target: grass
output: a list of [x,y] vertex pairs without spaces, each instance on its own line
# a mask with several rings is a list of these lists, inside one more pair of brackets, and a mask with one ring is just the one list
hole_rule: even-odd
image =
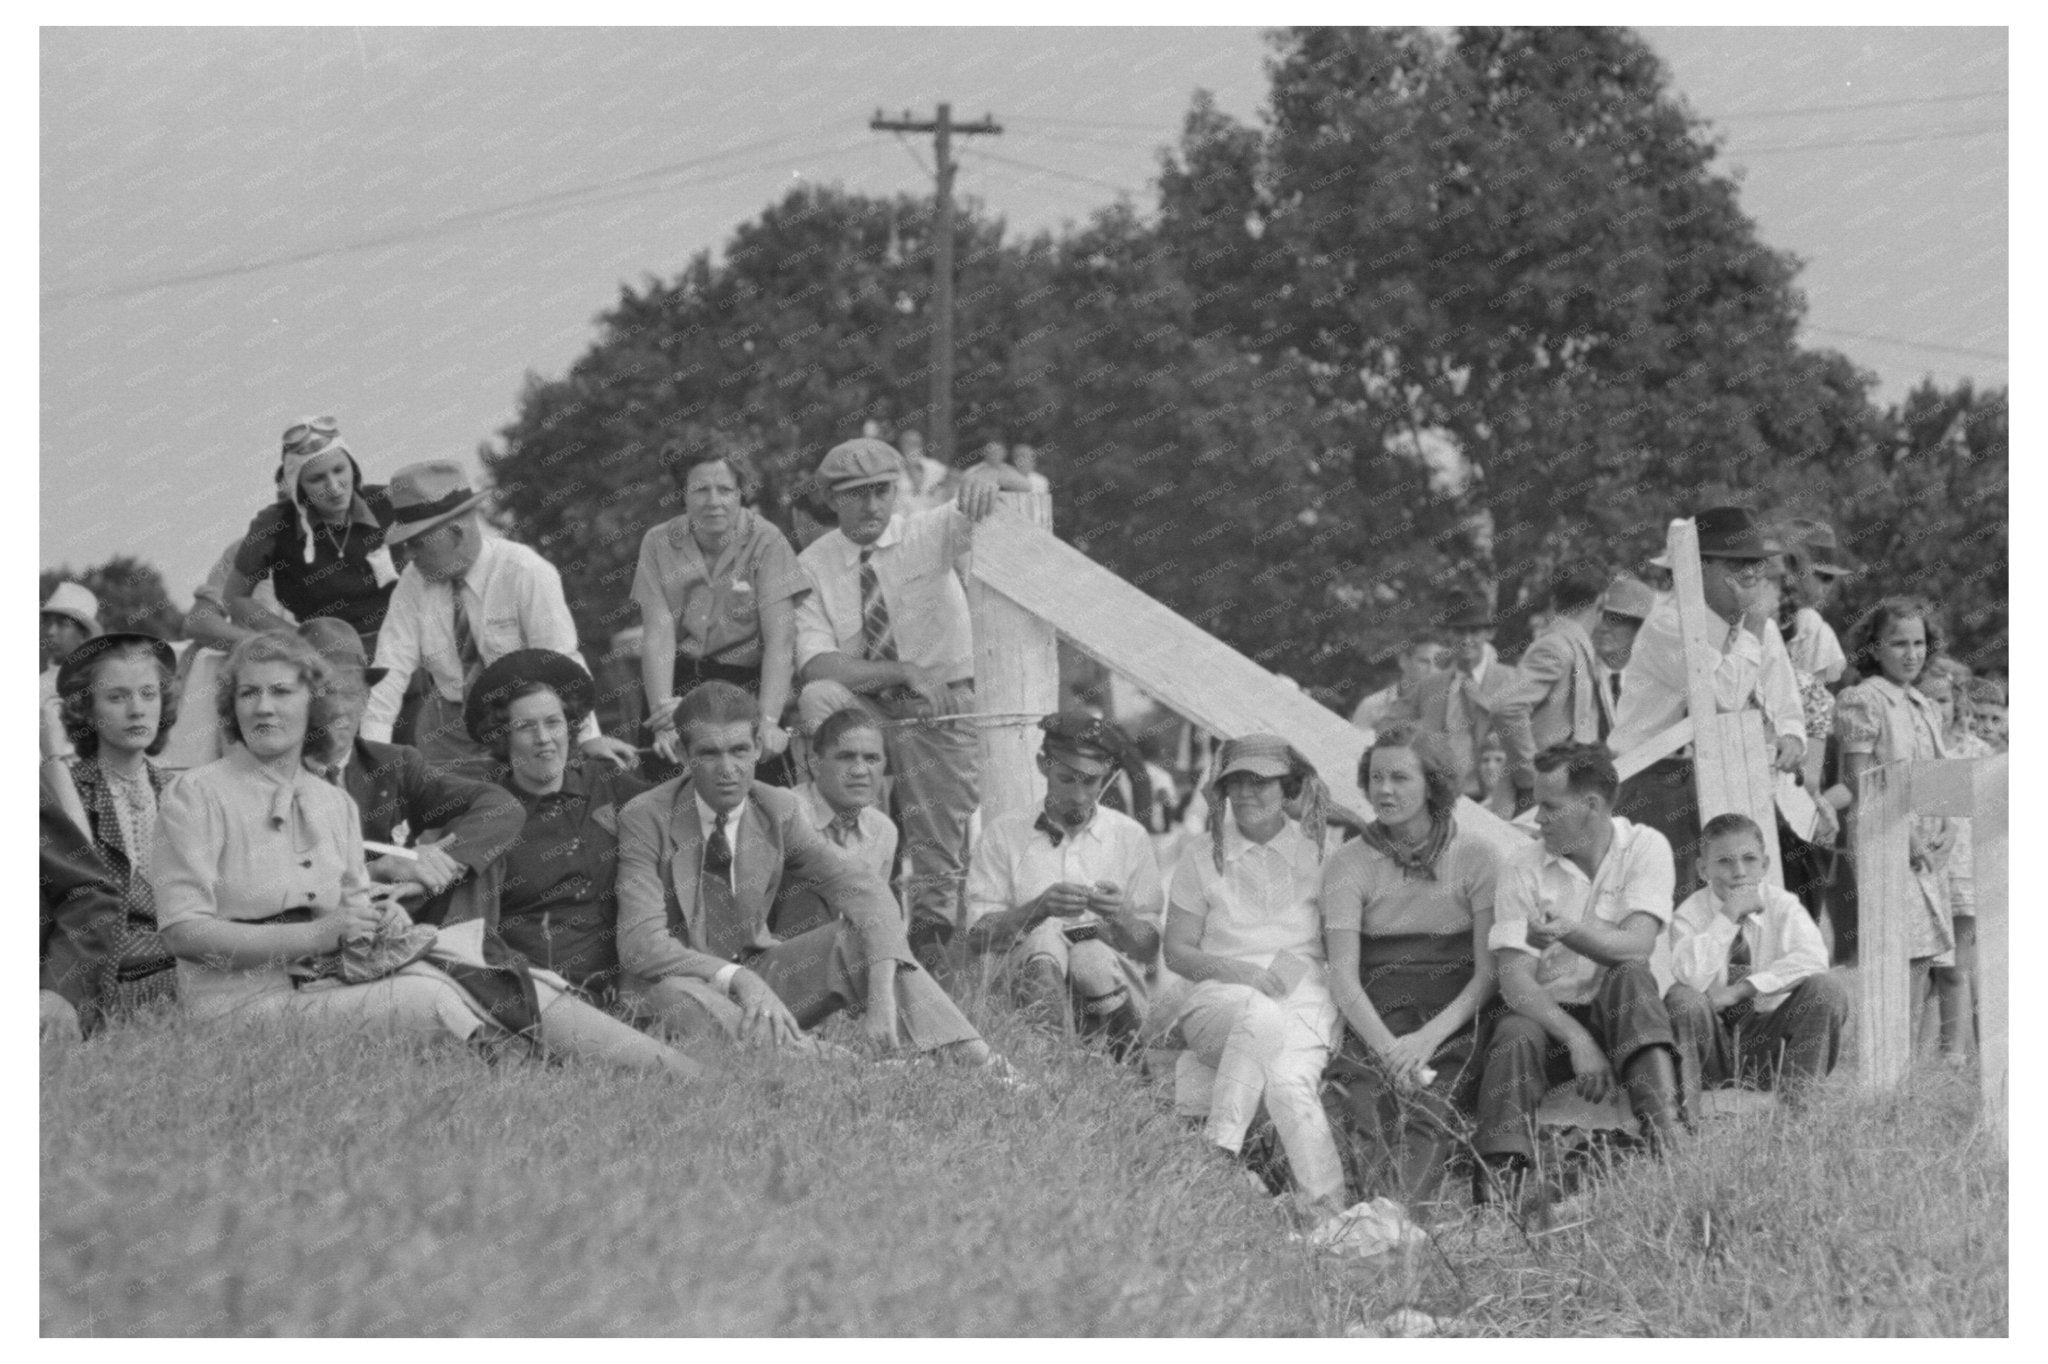
[[1569,1207],[1556,1231],[1476,1213],[1408,1256],[1368,1265],[1314,1255],[1288,1240],[1285,1210],[1242,1185],[1171,1113],[1170,1088],[1030,1034],[1000,1006],[980,1006],[986,1031],[1038,1085],[1019,1094],[970,1072],[930,1067],[859,1069],[776,1056],[697,1088],[594,1069],[510,1064],[491,1070],[462,1052],[294,1028],[233,1028],[176,1018],[122,1028],[42,1063],[41,1322],[45,1335],[255,1334],[1052,1335],[1335,1335],[1368,1331],[1398,1305],[1417,1305],[1466,1335],[2002,1335],[2008,1319],[2006,1155],[1972,1120],[1970,1093],[1948,1076],[1927,1075],[1891,1098],[1833,1091],[1802,1120],[1775,1110],[1732,1120],[1663,1163],[1635,1161]]

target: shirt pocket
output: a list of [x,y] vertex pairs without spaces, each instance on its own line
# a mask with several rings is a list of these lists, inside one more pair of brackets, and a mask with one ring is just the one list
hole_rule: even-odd
[[495,659],[525,646],[521,618],[515,614],[501,615],[489,615],[485,617],[480,643]]

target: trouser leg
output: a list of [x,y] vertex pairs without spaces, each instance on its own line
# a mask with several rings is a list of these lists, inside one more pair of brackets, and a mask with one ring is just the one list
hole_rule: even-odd
[[706,1069],[679,1052],[574,996],[536,979],[535,988],[541,1011],[540,1032],[542,1043],[550,1052],[640,1069],[668,1071],[683,1078],[702,1078]]
[[1681,1092],[1686,1114],[1695,1122],[1700,1114],[1699,1096],[1703,1090],[1725,1083],[1730,1077],[1728,1073],[1725,1031],[1717,1014],[1703,993],[1683,984],[1673,986],[1663,997],[1675,1040]]
[[[959,920],[964,892],[968,823],[979,802],[979,740],[971,724],[915,725],[892,731],[888,739],[892,772],[897,778],[903,842],[910,866],[909,903],[913,944],[949,942]],[[972,709],[972,693],[962,693],[965,709]]]
[[1280,1002],[1282,1045],[1268,1067],[1265,1101],[1298,1189],[1311,1199],[1341,1202],[1345,1191],[1344,1169],[1320,1095],[1321,1078],[1330,1054],[1330,1028],[1321,1026],[1314,1010],[1299,1003]]
[[671,976],[641,988],[621,991],[625,1005],[639,1015],[650,1018],[668,1040],[693,1048],[722,1049],[738,1041],[742,1012],[732,1000],[701,980]]
[[1012,978],[1014,992],[1020,1007],[1039,1016],[1043,1021],[1064,1030],[1070,1026],[1069,1010],[1070,992],[1068,981],[1069,944],[1060,930],[1057,920],[1045,920],[1018,938],[1008,955],[1006,967]]
[[1632,1109],[1654,1147],[1659,1147],[1676,1135],[1683,1122],[1676,1045],[1671,1022],[1649,966],[1640,962],[1607,969],[1592,1005],[1596,1036],[1606,1048],[1613,1071],[1622,1081]]
[[1850,1014],[1849,994],[1839,976],[1824,972],[1799,982],[1772,1013],[1754,1019],[1743,1039],[1742,1071],[1763,1085],[1795,1093],[1828,1076],[1839,1060],[1842,1036]]
[[1976,922],[1974,914],[1956,914],[1952,922],[1955,939],[1954,964],[1933,967],[1939,1006],[1940,1047],[1944,1055],[1967,1056],[1975,1051]]
[[1143,977],[1134,964],[1100,938],[1069,945],[1068,970],[1070,984],[1079,1006],[1083,1030],[1103,1033],[1114,1056],[1125,1060],[1135,1048],[1144,1022],[1146,1001]]
[[1263,1059],[1256,1044],[1238,1037],[1239,1027],[1253,998],[1263,998],[1251,986],[1205,981],[1196,987],[1176,1026],[1188,1049],[1214,1070],[1205,1132],[1211,1142],[1232,1152],[1239,1152],[1266,1088]]
[[339,1020],[344,1019],[413,1034],[444,1034],[466,1041],[486,1026],[476,1005],[452,980],[434,968],[416,963],[391,976],[365,984],[301,990],[272,997],[288,1011]]
[[1525,1161],[1534,1160],[1534,1118],[1540,1103],[1553,1084],[1571,1074],[1569,1052],[1560,1044],[1554,1044],[1540,1024],[1519,1014],[1510,1014],[1497,1022],[1487,1049],[1478,1098],[1478,1128],[1474,1146],[1482,1156],[1516,1156]]
[[1852,854],[1846,849],[1839,851],[1834,876],[1827,898],[1827,913],[1834,936],[1834,964],[1839,965],[1853,964],[1857,959],[1858,949],[1859,896],[1858,891],[1859,869]]

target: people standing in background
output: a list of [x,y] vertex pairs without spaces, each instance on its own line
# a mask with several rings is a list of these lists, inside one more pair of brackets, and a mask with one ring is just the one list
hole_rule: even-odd
[[1513,815],[1533,803],[1534,753],[1559,743],[1603,743],[1613,726],[1613,699],[1603,688],[1593,632],[1598,626],[1607,585],[1604,575],[1584,569],[1563,576],[1553,587],[1550,598],[1552,618],[1515,665],[1515,685],[1504,694],[1497,711],[1497,731],[1507,751]]
[[39,743],[42,760],[40,779],[44,796],[83,828],[86,819],[75,787],[69,779],[68,765],[76,759],[75,751],[61,712],[58,681],[61,661],[87,641],[101,634],[96,595],[79,583],[59,582],[41,608],[39,641],[42,669],[39,690]]
[[1454,596],[1446,612],[1445,627],[1451,637],[1451,670],[1425,679],[1415,690],[1412,700],[1389,709],[1388,718],[1418,722],[1425,730],[1445,736],[1459,775],[1461,793],[1475,799],[1484,798],[1478,775],[1478,753],[1501,722],[1501,709],[1520,681],[1516,669],[1500,660],[1492,643],[1496,624],[1491,608],[1477,595]]
[[1393,717],[1396,711],[1413,705],[1415,693],[1424,681],[1448,667],[1448,659],[1441,640],[1434,633],[1420,633],[1411,637],[1403,646],[1397,658],[1400,676],[1392,683],[1361,698],[1349,719],[1353,726],[1370,734]]
[[[284,431],[277,477],[278,494],[252,518],[220,594],[230,622],[248,632],[293,628],[295,622],[329,615],[345,621],[374,649],[399,574],[386,543],[394,509],[386,487],[366,483],[355,457],[332,416],[307,417]],[[267,579],[289,619],[270,613],[254,597],[254,587]]]
[[762,716],[761,743],[765,757],[779,760],[789,744],[782,722],[794,674],[795,603],[810,590],[786,537],[751,507],[760,485],[752,462],[737,450],[669,443],[661,458],[683,494],[684,515],[653,527],[643,536],[631,592],[643,626],[641,673],[657,753],[668,763],[680,762],[679,742],[671,718],[681,696],[705,679],[732,682],[758,698]]
[[1049,480],[1038,471],[1039,456],[1035,447],[1020,443],[1011,450],[1012,466],[1030,482],[1029,492],[1042,494],[1051,492]]
[[1593,634],[1595,648],[1601,664],[1601,686],[1608,696],[1611,709],[1618,715],[1624,674],[1638,634],[1656,604],[1656,594],[1648,585],[1629,575],[1621,574],[1611,582],[1602,601],[1599,623]]
[[[1936,962],[1929,972],[1939,1011],[1940,1046],[1943,1056],[1960,1062],[1974,1053],[1978,969],[1974,850],[1969,817],[1954,817],[1956,839],[1949,856],[1947,872],[1955,945],[1953,963]],[[1943,715],[1943,738],[1951,758],[1966,759],[1992,756],[1992,747],[1971,730],[1969,693],[1970,670],[1956,659],[1943,655],[1929,661],[1918,686]]]
[[956,491],[954,471],[947,462],[927,456],[923,435],[914,428],[901,432],[899,443],[904,471],[900,487],[898,509],[907,516],[946,504],[952,500]]
[[1971,722],[1973,732],[1986,742],[1994,752],[2002,753],[2008,750],[2008,694],[2005,684],[1996,679],[1978,676],[1968,683],[1972,715]]
[[[388,744],[412,673],[423,668],[432,675],[433,688],[420,708],[414,745],[432,767],[482,764],[487,754],[467,733],[463,712],[465,694],[483,668],[519,648],[544,648],[568,655],[585,668],[558,571],[530,547],[485,534],[481,506],[487,494],[473,492],[461,467],[449,461],[428,461],[398,470],[391,483],[392,525],[386,540],[407,558],[375,656],[375,665],[387,674],[375,685],[361,726],[363,738]],[[634,747],[601,734],[594,714],[586,716],[577,736],[578,751],[628,767],[638,762]]]

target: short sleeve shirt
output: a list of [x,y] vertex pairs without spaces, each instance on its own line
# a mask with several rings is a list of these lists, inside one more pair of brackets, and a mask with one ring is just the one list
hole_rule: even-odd
[[[1495,905],[1496,918],[1488,939],[1490,949],[1519,951],[1537,957],[1536,980],[1558,1004],[1584,1004],[1593,1000],[1607,968],[1558,941],[1541,950],[1529,942],[1526,931],[1533,917],[1570,925],[1590,916],[1616,926],[1635,913],[1648,913],[1658,921],[1660,935],[1672,919],[1675,882],[1674,861],[1669,843],[1658,830],[1612,816],[1613,841],[1591,879],[1572,860],[1552,854],[1540,841],[1513,852],[1501,867]],[[1671,983],[1658,958],[1651,965],[1658,973],[1660,991]]]
[[1499,855],[1486,843],[1461,833],[1453,836],[1437,864],[1435,879],[1408,878],[1394,861],[1362,840],[1348,842],[1334,852],[1324,868],[1321,897],[1323,922],[1330,929],[1355,931],[1367,938],[1470,933],[1477,913],[1493,911]]
[[1232,819],[1225,827],[1222,871],[1218,871],[1211,839],[1189,840],[1176,867],[1169,896],[1171,912],[1192,915],[1201,923],[1198,951],[1266,968],[1283,950],[1320,964],[1325,960],[1317,902],[1322,868],[1315,845],[1292,819],[1270,840],[1260,845],[1244,837]]
[[[988,915],[1024,905],[1058,882],[1114,882],[1124,891],[1133,915],[1157,925],[1163,911],[1164,893],[1149,834],[1131,817],[1099,805],[1089,824],[1053,843],[1047,834],[1035,827],[1039,811],[1019,812],[991,822],[974,846],[968,882],[968,922],[973,923]],[[1083,914],[1076,922],[1095,922],[1098,915]]]
[[762,655],[760,613],[764,607],[800,597],[810,589],[787,539],[773,524],[752,511],[742,510],[732,535],[715,560],[707,561],[684,516],[651,528],[643,538],[631,593],[644,612],[665,608],[674,621],[678,652],[742,668],[758,664]]
[[1901,686],[1881,676],[1869,678],[1840,692],[1836,699],[1836,730],[1842,753],[1869,755],[1877,763],[1945,757],[1948,749],[1941,736],[1941,716],[1935,703],[1915,688]]

